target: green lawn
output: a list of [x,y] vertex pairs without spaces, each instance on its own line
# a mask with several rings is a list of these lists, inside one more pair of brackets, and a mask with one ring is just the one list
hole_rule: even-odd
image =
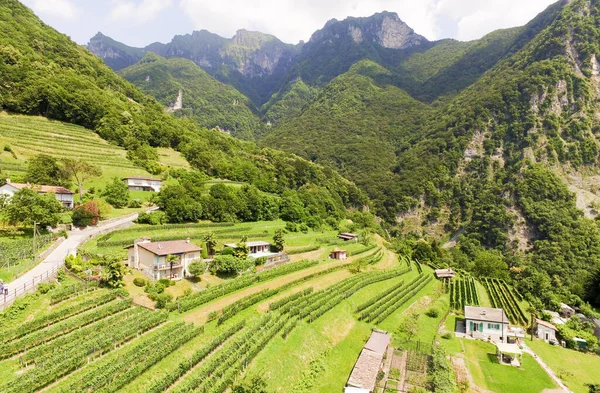
[[567,385],[572,390],[576,393],[588,393],[588,388],[584,385],[587,383],[600,383],[600,357],[595,355],[583,353],[557,346],[550,345],[540,340],[531,341],[527,340],[526,344],[530,346],[534,351]]
[[495,354],[495,348],[493,344],[475,340],[461,339],[465,349],[465,358],[467,366],[473,377],[475,384],[480,387],[498,393],[539,393],[546,389],[556,388],[554,383],[546,373],[531,356],[523,353],[522,369],[506,365],[499,364]]

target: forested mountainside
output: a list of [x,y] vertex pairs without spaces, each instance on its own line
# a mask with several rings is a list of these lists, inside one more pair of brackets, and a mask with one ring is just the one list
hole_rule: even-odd
[[211,176],[246,182],[263,191],[286,195],[295,204],[312,197],[322,212],[342,216],[346,207],[362,207],[368,204],[364,194],[354,185],[333,171],[287,153],[270,149],[258,148],[255,144],[242,141],[220,132],[199,127],[194,121],[174,118],[153,98],[144,94],[132,84],[116,74],[97,57],[39,20],[31,11],[16,0],[5,0],[0,5],[0,20],[3,26],[0,32],[0,109],[7,111],[31,115],[40,115],[80,125],[95,130],[102,138],[127,148],[131,157],[147,153],[147,146],[172,147],[182,152],[193,167]]
[[149,51],[144,58],[136,64],[121,70],[119,74],[135,85],[144,92],[154,97],[178,117],[189,117],[195,121],[202,127],[211,129],[217,128],[239,138],[248,140],[255,139],[263,127],[250,100],[234,88],[216,80],[190,60],[179,58],[166,59]]
[[118,42],[100,33],[90,39],[88,49],[105,60],[106,64],[116,71],[136,63],[148,52],[153,52],[167,58],[177,57],[191,60],[211,75],[222,82],[230,84],[250,98],[258,106],[269,99],[270,95],[276,92],[302,45],[285,44],[271,35],[241,29],[230,40],[204,30],[196,31],[190,34],[176,36],[168,44],[154,43],[144,48],[133,48]]

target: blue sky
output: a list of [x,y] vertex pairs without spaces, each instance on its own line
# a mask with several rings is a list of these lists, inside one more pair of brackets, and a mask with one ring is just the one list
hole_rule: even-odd
[[99,31],[129,45],[141,47],[156,41],[167,42],[176,34],[185,34],[196,30],[205,29],[229,38],[238,29],[256,30],[275,35],[285,42],[296,43],[301,40],[308,40],[311,34],[333,18],[342,19],[348,16],[368,16],[384,10],[395,12],[418,33],[430,39],[453,38],[464,40],[476,39],[496,29],[523,25],[553,2],[549,0],[338,0],[21,0],[45,22],[83,45]]

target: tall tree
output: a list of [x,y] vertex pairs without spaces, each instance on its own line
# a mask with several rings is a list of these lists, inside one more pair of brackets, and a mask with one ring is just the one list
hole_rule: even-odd
[[173,276],[173,266],[178,263],[180,262],[180,257],[176,255],[169,254],[166,258],[166,262],[169,264],[170,268],[170,277],[168,278],[172,278]]
[[209,256],[213,256],[214,255],[214,251],[217,244],[217,241],[214,232],[209,232],[202,238],[206,245],[207,249],[207,251]]
[[97,177],[101,176],[102,173],[100,168],[91,164],[87,162],[82,159],[77,159],[65,158],[61,160],[64,172],[68,174],[75,179],[79,189],[80,200],[83,198],[83,189],[85,181],[90,178]]
[[115,208],[122,208],[127,206],[129,202],[130,198],[129,190],[127,185],[123,181],[117,177],[114,177],[111,183],[107,184],[102,193],[102,195],[109,204]]
[[70,175],[63,170],[56,158],[43,154],[39,154],[27,161],[27,170],[24,180],[30,184],[45,185],[51,185],[62,186],[68,188],[71,186],[71,180]]
[[6,215],[10,224],[20,224],[26,226],[33,226],[35,222],[43,227],[48,226],[55,226],[59,220],[58,214],[64,209],[61,203],[57,200],[53,194],[39,194],[35,191],[29,188],[23,188],[15,193],[10,200],[10,203],[5,207]]
[[284,231],[281,229],[277,229],[275,232],[273,237],[274,247],[278,252],[283,251],[285,244]]

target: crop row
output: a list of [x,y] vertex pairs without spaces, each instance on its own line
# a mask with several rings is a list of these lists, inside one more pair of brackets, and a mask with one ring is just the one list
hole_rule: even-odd
[[411,298],[417,294],[420,290],[432,280],[432,277],[428,275],[420,275],[403,288],[398,289],[389,296],[382,299],[371,306],[362,312],[359,319],[369,322],[376,320],[377,324],[382,322]]
[[[353,256],[365,253],[374,249],[377,248],[377,244],[371,244],[371,245],[364,247],[358,250],[348,252],[348,256]],[[380,246],[379,251],[381,248]]]
[[177,310],[184,312],[211,301],[217,298],[236,291],[262,281],[266,281],[274,278],[311,267],[317,265],[319,261],[305,260],[279,266],[269,270],[253,274],[249,274],[230,281],[226,283],[213,286],[205,290],[189,296],[176,302],[169,304],[168,308],[170,311]]
[[50,389],[47,393],[62,393],[85,392],[112,393],[117,391],[138,376],[147,369],[202,332],[204,328],[180,323],[170,323],[154,332],[150,336],[144,337],[136,343],[129,345],[123,349],[96,362],[87,367],[84,372],[67,379]]
[[[126,311],[113,314],[101,319],[97,322],[79,328],[62,335],[58,334],[52,339],[37,343],[26,342],[27,347],[27,351],[19,357],[20,363],[26,367],[30,362],[35,361],[45,355],[54,352],[58,348],[62,348],[68,344],[82,340],[86,340],[93,336],[98,332],[104,331],[105,329],[114,325],[118,325],[122,321],[134,317],[144,312],[145,309],[136,307],[127,309]],[[131,299],[126,299],[119,302],[131,304]]]
[[478,294],[474,278],[470,276],[465,276],[465,278],[455,278],[450,285],[450,297],[451,305],[454,309],[461,310],[466,306],[478,306],[480,303]]
[[119,293],[118,291],[103,291],[98,295],[78,303],[68,304],[53,311],[45,315],[36,318],[4,332],[4,340],[12,340],[24,336],[42,328],[66,319],[95,307],[97,307],[116,299]]
[[37,330],[21,338],[10,341],[4,341],[0,346],[0,358],[6,358],[52,340],[60,336],[67,334],[72,331],[81,327],[103,319],[109,316],[130,308],[133,300],[129,298],[106,304],[95,309],[90,312],[72,317],[52,325],[45,329]]
[[[4,267],[9,264],[14,265],[29,259],[32,259],[34,255],[33,241],[29,239],[23,239],[21,240],[16,240],[8,242],[0,242],[0,267]],[[47,235],[43,235],[36,238],[36,249],[40,250],[56,239],[56,234],[49,234]]]
[[355,308],[355,313],[358,313],[372,306],[379,301],[383,301],[388,298],[392,296],[395,291],[402,289],[405,285],[404,281],[400,281],[399,283],[388,289],[369,299]]
[[220,325],[232,317],[239,312],[253,305],[278,293],[280,289],[266,289],[259,292],[243,298],[227,306],[222,309],[222,313],[218,319],[218,325]]
[[249,329],[226,344],[203,364],[188,375],[178,384],[173,388],[172,393],[185,393],[195,391],[224,391],[232,382],[231,378],[237,376],[242,369],[285,325],[288,318],[277,313],[268,313]]
[[[146,234],[150,232],[164,231],[169,233],[153,236],[152,240],[162,241],[182,239],[182,232],[174,233],[168,231],[178,228],[171,228],[171,224],[168,225],[161,225],[145,227],[141,230],[133,231],[125,233],[118,232],[118,235],[128,235],[114,238],[115,233],[110,233],[97,240],[98,247],[123,247],[131,244],[140,237],[140,234]],[[217,229],[210,229],[210,227],[196,226],[192,227],[188,226],[180,229],[187,229],[184,236],[191,237],[200,237],[210,232],[216,235],[231,234],[235,234],[241,236],[241,234],[250,230],[252,228],[233,228],[233,227]],[[265,236],[263,233],[259,236]],[[255,234],[257,237],[259,234]]]
[[50,304],[52,305],[77,296],[81,294],[93,291],[99,288],[99,281],[86,281],[85,283],[81,282],[56,288],[50,294]]
[[381,261],[384,255],[384,252],[380,246],[375,252],[367,256],[361,258],[355,261],[354,263],[358,265],[364,266],[369,265],[373,265]]
[[301,297],[307,296],[313,292],[313,289],[314,288],[310,287],[302,291],[297,292],[289,296],[283,298],[277,301],[273,302],[269,304],[269,311],[274,311],[297,299]]
[[489,295],[493,307],[504,309],[511,323],[526,326],[528,320],[514,295],[510,290],[509,285],[494,278],[487,278],[483,280]]
[[95,355],[101,355],[114,349],[133,338],[165,321],[167,317],[166,313],[159,312],[155,313],[149,311],[144,315],[129,319],[103,332],[97,332],[89,339],[72,342],[61,348],[57,348],[55,352],[43,356],[35,361],[36,367],[22,374],[17,380],[12,383],[6,393],[23,393],[40,389],[85,365]]
[[155,380],[151,386],[144,393],[161,393],[165,391],[171,386],[177,382],[182,376],[208,357],[220,346],[240,331],[245,327],[245,321],[241,321],[218,335],[210,341],[210,342],[194,352],[190,357],[180,362],[177,367],[161,376],[159,379]]
[[285,252],[289,255],[293,255],[310,252],[319,250],[321,247],[318,245],[313,245],[315,246],[310,246],[302,247],[290,250],[288,250]]
[[415,265],[419,274],[422,274],[423,270],[421,264],[418,260],[415,259],[414,262]]

